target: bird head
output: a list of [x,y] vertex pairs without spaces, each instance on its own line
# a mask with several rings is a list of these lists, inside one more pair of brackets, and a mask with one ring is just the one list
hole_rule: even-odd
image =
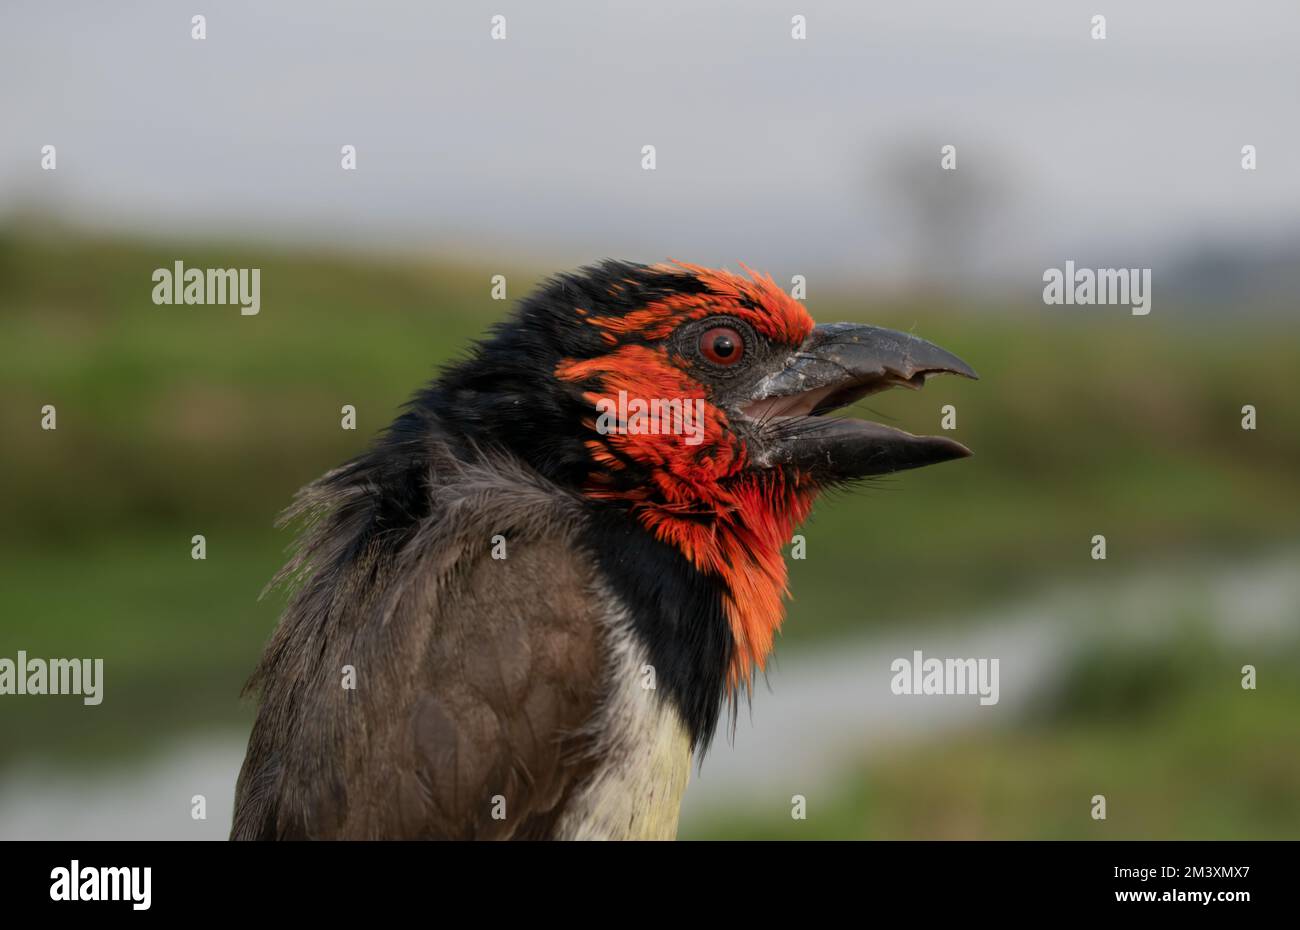
[[817,490],[970,455],[968,448],[948,438],[917,436],[870,421],[825,416],[860,398],[893,387],[920,388],[931,374],[950,373],[976,378],[970,366],[943,349],[909,334],[849,322],[815,325],[805,308],[763,275],[746,276],[679,263],[653,265],[607,262],[585,271],[553,279],[523,303],[518,313],[440,382],[441,399],[460,428],[475,441],[502,445],[598,509],[619,514],[674,550],[701,574],[717,581],[734,648],[729,651],[727,686],[748,685],[754,668],[762,667],[781,621],[787,580],[782,548],[809,512]]

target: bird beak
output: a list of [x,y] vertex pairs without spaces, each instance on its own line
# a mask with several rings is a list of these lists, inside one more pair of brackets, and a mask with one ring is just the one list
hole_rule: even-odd
[[931,374],[951,373],[977,380],[975,371],[958,357],[933,344],[909,334],[867,325],[839,323],[817,326],[783,368],[761,379],[743,413],[758,425],[760,466],[788,466],[827,482],[886,474],[969,456],[971,451],[956,441],[942,437],[918,436],[873,422],[821,416],[868,395],[899,385],[919,390]]

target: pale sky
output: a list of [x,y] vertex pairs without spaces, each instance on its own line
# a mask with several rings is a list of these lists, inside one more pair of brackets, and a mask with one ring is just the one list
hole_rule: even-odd
[[[549,261],[568,267],[603,256],[691,261],[886,279],[919,258],[888,164],[938,166],[940,145],[957,145],[959,182],[993,181],[979,220],[954,236],[968,264],[991,275],[1034,275],[1069,258],[1145,265],[1200,238],[1266,237],[1300,228],[1300,5],[1288,1],[1109,3],[1056,0],[857,2],[655,0],[651,2],[252,2],[246,0],[110,3],[7,0],[0,9],[0,214],[19,205],[53,208],[80,223],[164,234],[195,231]],[[358,171],[341,171],[339,149],[346,142],[358,148]],[[1240,170],[1241,145],[1257,145],[1259,170]],[[58,147],[58,171],[40,171],[40,147]],[[192,13],[207,15],[207,40],[190,39]],[[490,18],[507,16],[508,40],[489,39]],[[657,170],[641,170],[643,144],[657,146]],[[1090,19],[1107,14],[1107,39],[1090,38]],[[790,19],[806,15],[808,39],[792,40]]]

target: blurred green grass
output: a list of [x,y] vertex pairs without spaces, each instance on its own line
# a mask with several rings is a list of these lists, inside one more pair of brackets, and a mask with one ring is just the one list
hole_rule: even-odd
[[[794,821],[786,797],[767,805],[721,811],[682,834],[690,839],[1294,839],[1300,822],[1300,741],[1296,741],[1296,712],[1300,705],[1300,650],[1292,645],[1269,655],[1271,674],[1254,690],[1242,690],[1240,668],[1259,659],[1258,649],[1232,649],[1203,634],[1195,623],[1170,641],[1145,646],[1097,644],[1082,651],[1056,689],[1015,726],[956,735],[917,749],[892,750],[841,777],[841,787],[807,798],[807,820]],[[1092,797],[1106,796],[1106,820],[1092,819]]]
[[[85,718],[70,701],[30,700],[0,706],[0,752],[70,752],[72,745],[121,748],[168,728],[247,718],[236,696],[274,622],[280,600],[256,601],[291,540],[271,524],[297,488],[360,450],[414,390],[511,306],[489,299],[491,273],[507,273],[512,303],[540,278],[535,270],[316,253],[211,242],[108,239],[59,231],[38,234],[14,226],[0,229],[0,426],[6,439],[0,462],[0,578],[1,654],[103,655],[113,700],[96,710],[95,737],[70,741],[65,734],[86,729]],[[806,529],[807,559],[792,562],[792,601],[783,649],[863,627],[889,628],[967,612],[1070,579],[1103,577],[1194,552],[1261,553],[1295,538],[1300,521],[1300,415],[1295,404],[1300,335],[1292,325],[1235,308],[1220,318],[1186,318],[1162,303],[1145,319],[1110,308],[1068,311],[1040,306],[950,307],[842,294],[809,303],[818,320],[859,319],[913,331],[961,354],[981,372],[981,382],[936,379],[920,395],[902,391],[870,398],[859,407],[908,430],[935,432],[944,403],[958,407],[958,437],[977,451],[971,460],[906,474],[821,501]],[[233,307],[153,306],[150,273],[179,259],[189,266],[262,268],[262,312],[246,319]],[[1110,559],[1102,564],[1088,558],[1092,535],[1107,534]],[[39,430],[41,405],[58,406],[58,431]],[[1259,408],[1260,430],[1239,429],[1241,405]],[[358,408],[358,431],[339,429],[339,407]],[[208,539],[207,561],[190,560],[190,536]]]

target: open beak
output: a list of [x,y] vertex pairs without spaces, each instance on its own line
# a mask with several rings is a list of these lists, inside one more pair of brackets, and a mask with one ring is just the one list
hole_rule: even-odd
[[917,436],[875,422],[821,416],[871,394],[896,386],[920,389],[931,374],[951,373],[977,380],[976,372],[960,358],[916,336],[869,325],[836,323],[817,326],[783,368],[761,380],[742,412],[760,427],[762,465],[793,467],[819,480],[836,481],[886,474],[968,456],[972,453],[963,445],[945,437]]

